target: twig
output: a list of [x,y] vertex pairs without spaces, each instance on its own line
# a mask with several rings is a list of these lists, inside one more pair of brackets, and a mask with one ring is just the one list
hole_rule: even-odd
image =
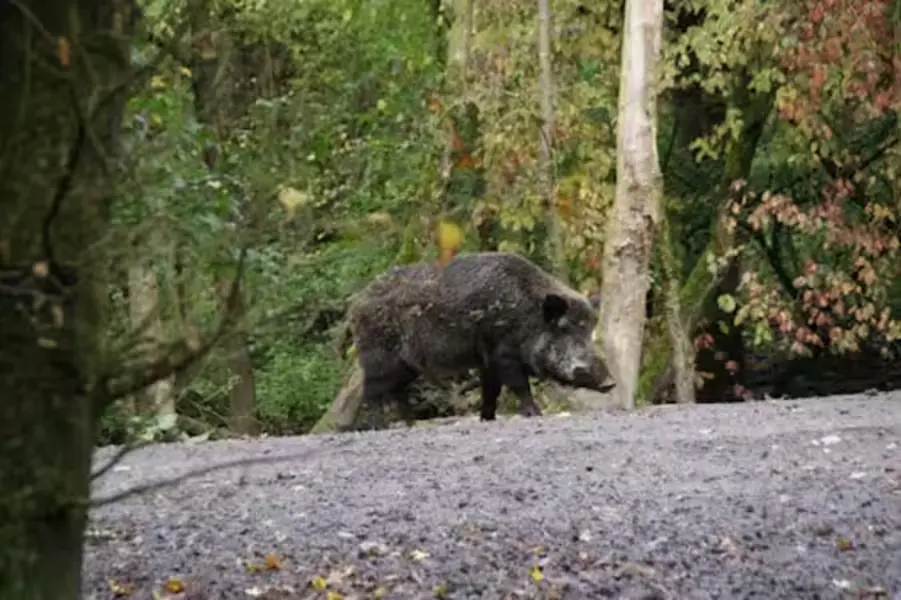
[[[135,375],[129,380],[118,386],[110,382],[111,376],[103,378],[105,385],[98,386],[99,401],[102,409],[111,401],[136,393],[159,381],[183,372],[202,358],[219,342],[230,326],[235,316],[238,297],[247,252],[246,247],[242,247],[236,270],[225,304],[225,310],[221,322],[214,333],[196,349],[192,349],[184,339],[169,347],[169,352],[164,351],[162,355],[139,374]],[[174,354],[179,357],[173,360],[170,356]]]
[[314,448],[302,453],[272,457],[273,456],[246,458],[229,461],[190,471],[179,476],[135,486],[109,496],[97,499],[89,499],[87,503],[89,508],[96,508],[109,505],[124,500],[131,496],[158,490],[167,487],[179,484],[193,477],[205,475],[220,470],[233,467],[245,466],[285,460],[293,460],[307,458],[320,448]]
[[138,441],[124,444],[104,466],[91,474],[91,481],[100,478],[111,470],[117,465],[122,462],[126,455],[135,450],[151,445],[153,441]]

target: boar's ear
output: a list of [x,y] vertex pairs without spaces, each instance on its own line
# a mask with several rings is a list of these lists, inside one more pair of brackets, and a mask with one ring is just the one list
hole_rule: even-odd
[[568,309],[568,303],[566,299],[558,294],[550,293],[545,296],[542,307],[543,316],[545,323],[551,323],[556,322],[564,316]]
[[593,310],[597,310],[600,308],[601,297],[599,293],[595,293],[588,296],[589,303]]

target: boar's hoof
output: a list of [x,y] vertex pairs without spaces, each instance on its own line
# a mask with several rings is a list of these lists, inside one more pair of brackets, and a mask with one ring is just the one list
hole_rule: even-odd
[[541,416],[542,413],[539,407],[535,404],[527,404],[520,407],[518,411],[519,414],[524,417],[528,417]]

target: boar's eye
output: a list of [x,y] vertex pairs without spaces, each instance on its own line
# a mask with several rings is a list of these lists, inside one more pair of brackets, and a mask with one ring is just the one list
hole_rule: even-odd
[[559,295],[555,294],[547,294],[544,299],[542,307],[544,321],[547,323],[552,323],[556,322],[566,314],[568,309],[568,303],[566,299]]

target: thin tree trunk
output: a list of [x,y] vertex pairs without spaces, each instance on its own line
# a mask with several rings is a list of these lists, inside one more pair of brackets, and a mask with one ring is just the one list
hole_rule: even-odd
[[672,348],[675,373],[676,398],[679,403],[695,403],[695,370],[694,355],[689,332],[684,326],[684,320],[680,297],[681,284],[678,276],[679,268],[673,250],[670,224],[665,215],[660,224],[660,237],[658,245],[665,275],[665,300],[667,325]]
[[[241,434],[253,435],[259,432],[258,423],[255,417],[256,405],[254,374],[249,352],[246,333],[241,325],[246,309],[244,305],[243,298],[239,295],[234,312],[237,325],[221,344],[226,357],[228,368],[237,379],[236,383],[229,389],[229,428],[236,433]],[[224,282],[222,286],[222,301],[225,302],[230,282]]]
[[541,183],[541,192],[545,205],[546,249],[552,273],[566,281],[565,258],[560,224],[555,201],[555,180],[552,147],[555,116],[554,105],[554,93],[551,47],[552,17],[548,0],[538,0],[538,51],[540,74],[540,98],[542,125],[540,130],[539,149],[539,164]]
[[[245,109],[236,97],[237,92],[226,74],[239,70],[233,68],[232,58],[235,51],[228,36],[220,31],[215,35],[208,33],[199,43],[194,59],[193,82],[198,119],[214,128],[219,139],[217,149],[207,153],[207,167],[214,172],[222,159],[219,151],[231,134],[232,123]],[[257,428],[254,419],[256,401],[255,394],[255,376],[243,330],[240,325],[222,343],[228,368],[237,381],[230,391],[229,426],[235,426],[238,433],[255,433]],[[194,28],[199,31],[210,30],[212,3],[202,0],[195,0],[191,5],[191,12]],[[236,320],[242,320],[245,314],[243,291],[239,290],[238,301],[234,312]],[[230,280],[221,278],[216,282],[219,288],[230,285]]]
[[614,394],[618,403],[625,408],[634,408],[646,321],[645,300],[650,283],[650,259],[654,235],[659,217],[662,188],[662,180],[656,146],[657,115],[655,75],[661,47],[663,7],[663,0],[626,0],[618,110],[617,173],[616,197],[608,223],[604,249],[601,319],[605,353],[611,372],[617,383]]
[[[164,342],[163,322],[159,309],[159,280],[151,265],[144,260],[129,267],[129,308],[132,324],[136,329],[146,322],[145,333],[146,337],[160,344]],[[136,395],[136,412],[153,412],[156,426],[170,427],[175,425],[176,417],[176,410],[174,394],[174,377],[169,377],[155,383]]]
[[90,391],[97,380],[105,303],[104,285],[108,270],[91,251],[108,229],[106,210],[115,183],[113,166],[106,158],[117,156],[119,126],[126,97],[114,88],[129,76],[134,4],[124,1],[53,0],[0,3],[0,128],[0,390],[0,599],[65,600],[80,598],[84,531],[93,445],[96,441],[100,404]]

